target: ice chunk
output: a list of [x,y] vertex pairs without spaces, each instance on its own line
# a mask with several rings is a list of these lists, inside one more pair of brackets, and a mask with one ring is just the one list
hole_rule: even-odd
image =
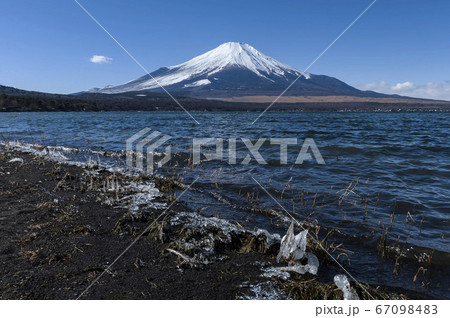
[[302,275],[306,273],[308,270],[308,269],[307,265],[289,265],[291,266],[280,267],[276,268],[281,271],[291,272],[295,272]]
[[274,282],[270,281],[266,282],[262,282],[256,285],[250,285],[250,291],[255,295],[251,296],[249,295],[247,296],[243,296],[242,299],[251,300],[283,300],[290,299],[289,296],[285,295],[278,287]]
[[311,253],[307,253],[304,255],[308,258],[308,263],[305,265],[298,264],[294,265],[290,265],[285,267],[281,267],[277,268],[278,270],[290,272],[295,272],[303,275],[304,274],[308,272],[309,273],[315,275],[317,275],[319,265],[319,261],[317,257],[313,254]]
[[12,163],[17,162],[22,163],[25,161],[21,158],[14,158],[10,160],[9,159],[8,163]]
[[307,240],[307,232],[309,231],[305,230],[294,236],[294,221],[292,221],[288,229],[287,234],[282,238],[281,245],[279,253],[277,257],[277,263],[282,259],[300,260],[304,257],[306,248]]
[[290,278],[290,274],[282,268],[278,267],[269,267],[271,268],[264,269],[264,273],[260,276],[265,277],[277,277],[282,279],[283,280],[288,280],[286,279]]
[[291,272],[295,272],[301,274],[310,273],[316,276],[318,271],[319,265],[319,260],[314,254],[305,252],[306,251],[307,237],[308,232],[309,231],[305,230],[294,236],[294,222],[292,221],[285,236],[282,239],[279,253],[277,257],[277,261],[280,262],[281,259],[295,261],[299,261],[306,257],[307,259],[307,265],[298,264],[294,262],[294,265],[291,263],[287,266],[275,268],[275,270],[282,271]]
[[345,275],[339,274],[340,275],[335,275],[334,280],[334,282],[339,289],[344,292],[344,300],[359,300],[359,298],[355,290],[351,287],[347,277]]
[[306,257],[308,258],[308,262],[306,266],[308,266],[308,270],[311,274],[316,275],[317,275],[318,270],[319,266],[319,261],[317,257],[314,254],[310,253],[306,253]]
[[307,235],[308,231],[304,230],[295,236],[295,239],[294,244],[291,251],[293,260],[300,260],[304,257],[306,248],[307,240]]
[[282,239],[279,253],[277,256],[277,262],[278,262],[283,258],[288,259],[290,255],[291,248],[293,244],[294,240],[294,235],[293,230],[294,224],[292,221],[291,223],[286,234]]
[[281,238],[280,238],[279,234],[273,234],[264,229],[259,229],[255,232],[257,236],[262,234],[263,235],[266,237],[268,245],[271,246],[275,244],[280,242]]

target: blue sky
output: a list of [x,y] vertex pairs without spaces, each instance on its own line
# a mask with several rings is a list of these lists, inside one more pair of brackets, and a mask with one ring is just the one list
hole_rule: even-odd
[[[150,72],[162,66],[178,64],[228,41],[246,42],[268,55],[300,69],[306,68],[373,0],[357,0],[235,1],[200,0],[196,1],[79,0]],[[374,5],[309,71],[314,74],[324,74],[336,77],[356,87],[404,93],[409,91],[409,95],[420,93],[432,97],[450,99],[450,18],[450,0],[378,0]],[[39,1],[1,1],[0,8],[2,15],[0,22],[0,84],[26,89],[50,92],[69,93],[112,84],[117,85],[145,74],[72,0],[43,0]],[[113,60],[102,64],[89,62],[93,55],[107,56]]]

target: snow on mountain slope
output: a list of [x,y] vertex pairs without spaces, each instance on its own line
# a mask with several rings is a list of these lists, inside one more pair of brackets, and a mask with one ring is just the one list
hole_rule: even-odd
[[[158,83],[165,87],[181,83],[183,88],[195,87],[212,84],[209,77],[231,68],[238,68],[244,70],[250,71],[259,77],[268,81],[274,82],[273,76],[282,78],[288,74],[296,77],[302,75],[302,71],[280,62],[260,52],[248,44],[235,42],[227,42],[214,49],[181,64],[173,66],[162,68],[152,73],[154,79],[147,75],[119,86],[109,86],[99,90],[97,92],[108,93],[119,93],[129,91],[134,91],[158,89],[159,87]],[[303,74],[305,79],[309,79],[311,75],[307,73]],[[213,79],[220,80],[220,77]]]
[[186,84],[182,87],[185,88],[190,87],[194,87],[206,85],[211,84],[211,81],[207,79],[203,79],[189,84]]
[[[280,62],[260,52],[251,46],[245,43],[227,42],[214,49],[191,60],[182,64],[167,68],[170,70],[176,70],[180,77],[184,79],[194,76],[202,75],[206,73],[210,76],[230,66],[238,66],[249,70],[262,77],[267,77],[263,74],[275,74],[281,76],[288,72],[301,75],[301,71]],[[304,75],[309,78],[309,73]]]

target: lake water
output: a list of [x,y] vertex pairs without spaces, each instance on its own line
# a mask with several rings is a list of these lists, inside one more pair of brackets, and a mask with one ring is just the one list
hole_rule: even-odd
[[[249,112],[193,112],[199,125],[183,112],[115,112],[111,113],[0,113],[0,137],[42,144],[110,151],[124,150],[126,139],[146,127],[172,137],[161,149],[170,144],[172,148],[172,160],[155,173],[183,176],[185,184],[199,178],[182,199],[189,206],[207,215],[218,214],[225,218],[239,220],[249,219],[253,225],[282,233],[286,229],[273,226],[271,220],[262,213],[250,213],[253,207],[276,209],[283,213],[275,199],[290,213],[301,220],[316,221],[323,226],[339,230],[347,245],[358,252],[352,258],[352,270],[367,281],[411,288],[405,280],[411,280],[416,270],[412,268],[397,276],[380,278],[378,273],[368,274],[366,270],[381,271],[376,246],[383,229],[393,219],[387,238],[394,244],[407,241],[407,245],[419,250],[435,250],[444,264],[448,266],[450,213],[449,209],[450,193],[450,113],[309,113],[293,112],[267,113],[252,125],[258,114]],[[206,161],[197,166],[190,165],[192,138],[224,138],[224,161]],[[320,165],[311,159],[300,165],[295,162],[305,138],[313,138],[326,164]],[[266,139],[259,150],[267,165],[258,164],[254,158],[247,164],[240,164],[249,152],[240,138],[247,138],[253,143],[262,138]],[[269,143],[271,138],[298,138],[298,145],[289,145],[287,152],[287,164],[279,164],[280,147]],[[448,297],[448,273],[444,274],[447,285],[420,287],[427,289],[430,294]],[[228,138],[236,138],[237,164],[231,166],[228,162]],[[272,196],[267,195],[257,182],[261,184]],[[123,164],[124,158],[119,158],[117,164]]]

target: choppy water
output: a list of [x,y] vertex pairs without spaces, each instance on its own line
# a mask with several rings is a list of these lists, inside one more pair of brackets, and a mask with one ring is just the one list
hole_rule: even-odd
[[[368,250],[375,249],[380,234],[393,216],[393,225],[389,232],[389,240],[407,243],[417,248],[426,248],[448,253],[450,249],[448,242],[450,219],[449,207],[450,195],[450,113],[267,113],[253,125],[251,124],[258,114],[246,112],[201,112],[193,113],[200,126],[183,112],[125,112],[121,113],[0,113],[0,136],[10,139],[17,138],[26,142],[113,151],[125,150],[125,140],[146,126],[173,137],[169,142],[172,146],[173,160],[157,173],[182,175],[187,184],[198,176],[198,181],[183,199],[193,208],[200,208],[205,215],[217,214],[238,220],[249,219],[249,208],[253,206],[282,209],[256,182],[260,182],[286,210],[300,219],[317,220],[319,224],[336,229],[364,245]],[[187,168],[193,138],[225,138],[223,159],[227,162],[228,138],[237,138],[237,163],[241,162],[249,152],[239,138],[247,138],[254,142],[260,138],[297,138],[300,145],[288,147],[288,165],[279,164],[279,146],[265,142],[259,150],[268,165],[259,165],[253,158],[248,165],[231,165],[221,161],[204,162],[199,166]],[[361,267],[366,266],[375,272],[381,270],[375,262],[379,261],[376,253],[354,246],[358,251],[352,266],[356,272],[375,283],[388,283],[408,288],[401,275],[393,278],[379,278],[378,273],[369,274]],[[314,139],[326,163],[322,166],[310,160],[301,165],[294,164],[304,138]],[[251,222],[260,227],[271,227],[271,221],[262,214],[251,214]],[[434,289],[431,294],[449,296],[448,286]],[[357,183],[356,187],[345,198],[341,196],[351,183],[351,189]],[[414,275],[415,270],[411,269],[407,275]],[[442,260],[448,264],[448,257]]]

